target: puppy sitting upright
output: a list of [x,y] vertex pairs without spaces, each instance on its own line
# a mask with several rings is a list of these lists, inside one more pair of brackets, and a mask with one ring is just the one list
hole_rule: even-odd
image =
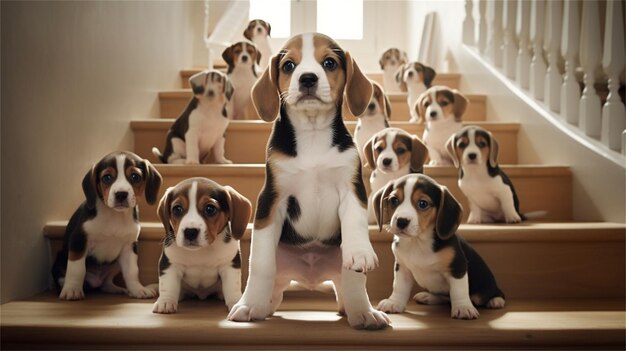
[[363,149],[368,140],[379,131],[389,127],[388,119],[391,114],[391,108],[389,100],[378,83],[372,81],[373,89],[373,93],[366,110],[362,115],[358,116],[358,119],[354,135],[354,140],[361,159],[362,163],[366,162],[363,153]]
[[[58,253],[52,269],[52,273],[55,283],[62,287],[59,299],[76,300],[84,298],[83,287],[98,289],[110,293],[125,293],[134,298],[151,298],[156,296],[156,291],[141,284],[138,277],[137,248],[140,229],[138,214],[137,197],[144,193],[148,204],[154,204],[161,182],[161,176],[149,162],[130,152],[114,152],[104,157],[89,170],[83,179],[82,186],[86,199],[73,214],[66,228],[62,250]],[[119,287],[112,281],[121,270],[126,287]]]
[[429,164],[435,166],[452,165],[452,161],[446,150],[446,143],[449,137],[454,134],[462,128],[462,117],[467,108],[469,101],[464,95],[453,89],[443,86],[435,86],[430,88],[420,96],[417,102],[413,107],[413,111],[417,113],[420,122],[422,118],[426,119],[426,125],[422,139],[428,148],[431,160]]
[[165,147],[163,154],[154,146],[152,150],[153,154],[164,163],[176,163],[197,164],[201,162],[205,163],[208,158],[212,156],[215,163],[233,163],[224,157],[225,133],[229,120],[230,100],[233,94],[233,88],[227,76],[216,70],[208,70],[193,75],[189,80],[194,95],[183,112],[176,120],[168,132]]
[[384,224],[388,224],[388,231],[395,235],[392,247],[396,261],[394,272],[393,292],[390,297],[380,302],[377,308],[388,313],[402,313],[405,309],[415,280],[425,291],[417,293],[414,298],[418,303],[427,304],[451,303],[451,317],[462,319],[475,319],[480,315],[474,306],[485,306],[489,308],[503,308],[505,303],[504,296],[498,287],[491,271],[477,252],[456,233],[462,217],[462,208],[446,187],[441,186],[428,176],[417,174],[412,174],[400,178],[392,182],[375,194],[376,216],[381,231]]
[[434,69],[418,62],[411,62],[402,66],[396,73],[396,81],[400,86],[402,91],[408,91],[407,102],[411,117],[409,122],[418,122],[418,117],[413,108],[419,96],[429,88],[430,88],[436,74]]
[[353,115],[358,116],[366,109],[372,95],[372,85],[348,53],[343,50],[329,37],[315,32],[293,36],[271,60],[269,66],[252,90],[253,102],[260,116],[267,121],[274,121],[273,129],[267,145],[266,176],[264,186],[259,195],[252,237],[249,278],[242,298],[232,309],[228,318],[234,321],[247,321],[264,319],[277,310],[291,279],[312,290],[327,279],[334,283],[339,311],[346,313],[349,324],[355,328],[378,329],[388,326],[390,321],[386,315],[372,308],[367,295],[365,272],[375,269],[378,259],[369,240],[367,221],[367,197],[362,179],[360,160],[352,138],[343,121],[342,110],[344,91],[348,107]]
[[402,91],[400,81],[395,78],[398,71],[408,60],[405,52],[401,52],[398,48],[390,48],[383,53],[379,61],[380,66],[383,71],[383,85],[387,93],[401,93]]
[[228,69],[227,74],[234,88],[233,105],[233,112],[232,119],[237,120],[256,119],[256,116],[252,116],[251,106],[251,89],[257,79],[256,64],[260,64],[261,55],[254,44],[242,41],[234,44],[224,50],[221,56],[228,65]]
[[364,153],[367,163],[372,170],[370,177],[370,195],[368,217],[369,224],[375,224],[374,207],[371,201],[372,195],[389,182],[407,174],[414,173],[422,173],[424,164],[428,157],[428,150],[418,137],[398,128],[386,128],[373,136],[368,142],[364,148]]
[[470,206],[470,212],[467,223],[491,223],[496,222],[517,223],[525,219],[529,216],[540,216],[544,212],[537,212],[525,215],[519,211],[519,201],[514,187],[511,181],[497,163],[499,147],[496,140],[488,130],[475,126],[467,126],[450,137],[446,145],[447,150],[453,161],[455,166],[460,169],[459,174],[458,185],[468,199]]
[[246,29],[243,33],[244,37],[255,44],[260,53],[260,57],[259,66],[262,70],[266,69],[269,63],[269,58],[271,57],[272,53],[270,42],[271,27],[269,23],[260,19],[256,19],[250,21]]
[[222,186],[206,178],[197,177],[184,180],[166,191],[159,204],[158,213],[166,231],[159,267],[159,297],[153,308],[154,313],[176,313],[179,300],[186,295],[193,295],[203,299],[215,293],[222,295],[229,310],[241,298],[241,259],[239,249],[239,240],[245,232],[252,210],[249,200],[229,186]]

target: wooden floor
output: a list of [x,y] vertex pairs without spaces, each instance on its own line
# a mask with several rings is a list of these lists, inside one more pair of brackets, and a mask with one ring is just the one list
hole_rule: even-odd
[[46,293],[27,300],[11,302],[1,306],[1,337],[3,350],[14,348],[75,349],[95,348],[172,349],[210,348],[215,349],[388,349],[392,348],[415,349],[448,349],[452,348],[495,349],[555,348],[568,349],[625,349],[625,324],[624,299],[586,300],[530,300],[508,301],[504,310],[482,310],[479,320],[469,321],[454,320],[449,317],[449,306],[422,306],[411,303],[408,312],[391,316],[393,326],[383,331],[362,331],[350,329],[344,317],[337,315],[333,296],[320,293],[290,292],[276,314],[266,321],[251,323],[233,323],[225,320],[227,312],[222,303],[216,300],[204,301],[191,300],[181,302],[178,313],[173,315],[159,315],[151,313],[153,300],[135,300],[117,295],[88,295],[86,300],[77,302],[60,302],[53,293]]

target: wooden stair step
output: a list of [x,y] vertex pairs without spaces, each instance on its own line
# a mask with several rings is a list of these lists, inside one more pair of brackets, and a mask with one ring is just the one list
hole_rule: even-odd
[[243,323],[226,321],[227,312],[222,302],[215,300],[204,301],[188,300],[180,302],[178,313],[174,315],[159,315],[151,313],[153,300],[135,300],[119,295],[94,294],[81,301],[59,302],[54,294],[44,293],[29,299],[4,304],[1,313],[2,349],[84,349],[92,347],[122,349],[273,349],[357,349],[388,350],[393,347],[406,349],[427,348],[481,348],[513,349],[528,348],[554,349],[573,348],[622,348],[624,344],[624,301],[619,299],[601,300],[584,299],[570,300],[526,300],[512,301],[502,310],[481,310],[480,318],[473,321],[459,321],[450,319],[448,305],[426,306],[410,304],[406,313],[391,315],[392,327],[379,331],[361,331],[350,328],[345,317],[337,315],[334,299],[329,294],[288,293],[275,316],[263,322]]
[[[192,95],[191,89],[178,89],[180,90],[163,91],[159,92],[160,114],[161,118],[177,118],[184,109]],[[486,95],[466,94],[470,102],[466,112],[462,118],[466,121],[484,121],[486,118]],[[402,93],[389,95],[392,113],[392,120],[399,121],[408,121],[410,118],[409,109],[406,100],[406,94]],[[356,118],[348,113],[344,113],[345,120],[355,120]]]
[[[265,149],[273,124],[260,121],[231,121],[226,132],[225,156],[235,163],[265,163]],[[134,149],[137,154],[154,162],[160,163],[150,150],[156,145],[162,151],[167,133],[175,119],[146,119],[131,121],[131,129],[134,135]],[[465,122],[465,124],[478,125],[492,132],[500,144],[499,161],[503,164],[517,164],[517,137],[520,126],[518,123],[484,122]],[[401,128],[412,134],[422,136],[425,125],[406,122],[399,122],[391,120],[392,127]],[[347,127],[352,134],[357,122],[346,122]]]
[[[571,220],[572,197],[571,192],[572,175],[568,167],[556,166],[514,165],[503,165],[503,169],[511,179],[516,189],[521,205],[521,212],[527,212],[543,210],[548,212],[543,220]],[[207,177],[223,185],[231,185],[249,199],[255,206],[258,194],[263,185],[265,177],[265,164],[227,165],[181,165],[157,164],[156,167],[164,178],[163,184],[159,196],[163,194],[167,187],[172,186],[185,179],[196,176]],[[443,167],[425,166],[425,173],[449,188],[465,209],[464,218],[468,217],[469,207],[465,197],[457,186],[458,171],[452,167]],[[142,220],[157,220],[155,208],[146,204],[144,198],[140,196],[139,201]],[[364,173],[365,179],[370,176]],[[370,182],[366,181],[367,188]]]
[[[443,85],[448,86],[452,88],[459,89],[460,84],[461,74],[459,73],[438,73],[433,81],[433,85]],[[195,68],[193,69],[185,69],[180,71],[180,75],[182,83],[182,88],[190,88],[188,79],[193,75],[205,69]],[[383,86],[383,73],[380,71],[365,72],[369,79],[373,80]],[[214,68],[218,69],[225,70],[226,66],[220,67],[217,66]]]
[[[499,285],[509,299],[544,298],[615,298],[624,296],[625,258],[625,224],[594,222],[561,222],[553,223],[525,222],[513,225],[476,225],[462,224],[458,231],[482,256],[495,274]],[[371,299],[378,300],[385,298],[391,293],[393,277],[394,258],[391,249],[392,235],[379,231],[377,226],[369,226],[369,236],[381,264],[377,269],[368,273],[368,292]],[[164,232],[161,222],[142,222],[139,250],[140,279],[145,284],[158,282],[158,264]],[[56,252],[60,249],[67,221],[48,222],[43,231],[45,236],[50,240],[52,257],[56,257]],[[240,243],[243,257],[242,282],[246,284],[252,224],[248,224],[248,229]]]

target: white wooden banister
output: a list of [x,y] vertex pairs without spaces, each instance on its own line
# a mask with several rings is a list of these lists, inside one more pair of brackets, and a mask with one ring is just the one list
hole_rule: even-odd
[[488,44],[487,53],[492,62],[498,67],[502,67],[502,10],[503,6],[501,1],[496,1],[492,0],[488,2],[487,16],[488,20]]
[[517,55],[516,70],[516,78],[521,87],[528,90],[529,84],[529,75],[530,61],[529,40],[530,18],[531,3],[528,1],[521,0],[517,2],[516,32],[519,43],[519,47]]
[[580,89],[575,74],[575,70],[577,63],[580,39],[579,36],[580,20],[579,11],[579,0],[569,0],[564,3],[561,48],[561,53],[565,60],[565,73],[561,89],[561,99],[560,112],[567,122],[573,124],[578,124],[578,103],[580,99]]
[[589,137],[600,138],[601,130],[601,113],[600,100],[597,94],[594,86],[595,82],[595,72],[600,64],[601,49],[599,13],[599,3],[595,1],[584,1],[582,9],[581,39],[579,56],[584,73],[584,81],[585,87],[583,91],[579,106],[580,120],[580,126]]
[[625,53],[624,44],[624,30],[623,3],[619,1],[608,1],[606,5],[606,19],[604,41],[604,48],[602,64],[604,71],[608,77],[608,85],[609,93],[607,100],[602,109],[602,129],[601,138],[602,142],[612,149],[619,150],[622,146],[622,135],[626,128],[626,109],[619,96],[619,78],[624,69],[625,61],[624,57]]
[[545,78],[545,102],[552,111],[559,112],[560,106],[560,100],[561,74],[558,65],[560,52],[562,13],[562,1],[559,0],[547,1],[546,30],[546,36],[544,46],[548,54],[548,60],[549,64],[547,70]]
[[465,15],[463,23],[463,43],[467,45],[474,45],[475,42],[474,33],[475,24],[473,14],[473,0],[465,0]]
[[517,49],[515,32],[516,28],[515,22],[516,18],[517,0],[508,0],[503,3],[503,19],[504,41],[503,69],[506,76],[510,78],[515,78],[516,65]]
[[529,83],[531,93],[535,99],[543,101],[545,96],[544,91],[545,84],[546,64],[543,55],[543,47],[545,16],[545,11],[546,5],[544,0],[531,0],[530,38],[533,48],[533,55],[530,68],[530,79]]
[[479,12],[479,24],[478,45],[478,49],[481,54],[485,54],[486,49],[487,45],[487,13],[486,15],[487,7],[487,0],[479,0],[478,6]]

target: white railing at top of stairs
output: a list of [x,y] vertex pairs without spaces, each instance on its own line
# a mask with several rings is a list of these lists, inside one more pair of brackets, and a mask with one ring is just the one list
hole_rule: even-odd
[[212,70],[216,49],[222,49],[231,45],[237,35],[240,35],[239,31],[248,20],[249,8],[249,1],[233,1],[231,5],[228,9],[221,17],[209,34],[209,28],[210,0],[205,0],[204,27],[203,35],[205,44],[208,51],[208,68]]

